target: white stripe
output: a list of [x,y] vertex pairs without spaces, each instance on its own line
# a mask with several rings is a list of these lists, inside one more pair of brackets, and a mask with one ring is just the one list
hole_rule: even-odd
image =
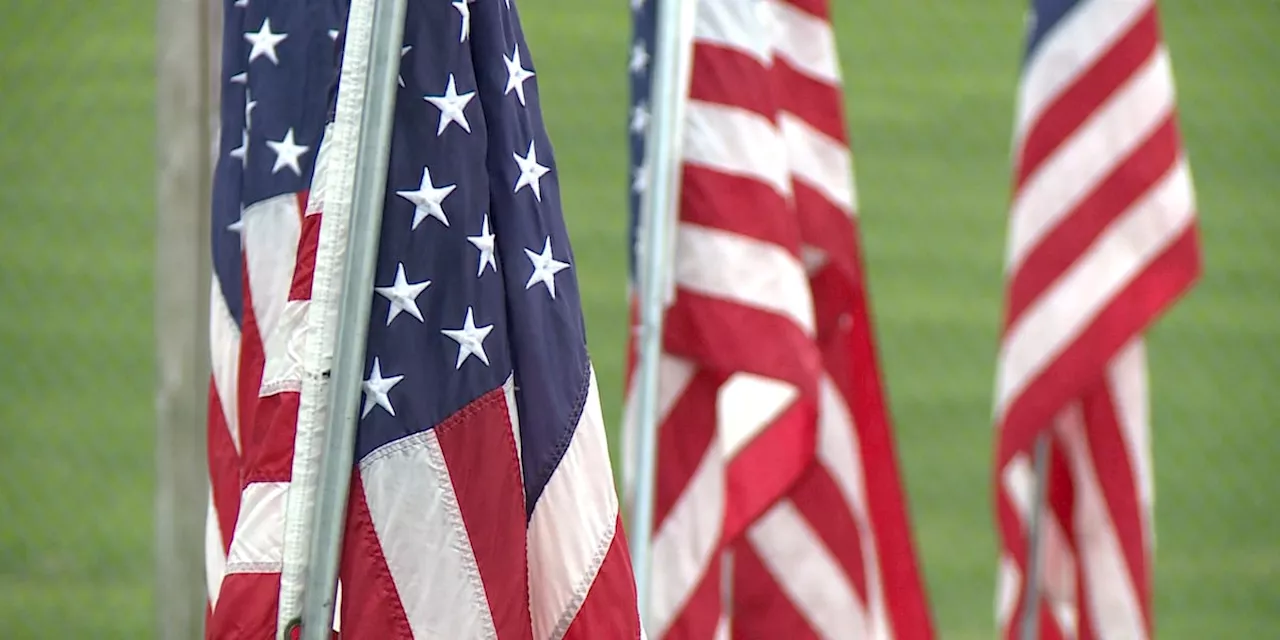
[[739,371],[730,376],[717,392],[717,432],[722,454],[727,459],[731,459],[745,446],[770,425],[799,398],[799,392],[794,386],[777,380]]
[[367,455],[360,463],[364,494],[388,569],[395,584],[409,625],[415,638],[496,638],[496,631],[475,557],[435,430],[428,430],[395,441]]
[[[518,461],[522,462],[522,442],[520,432],[520,422],[515,392],[514,373],[508,377],[503,385],[503,389],[507,410]],[[521,481],[523,484],[523,474],[521,474]]]
[[676,238],[674,275],[677,285],[693,293],[736,303],[789,318],[807,334],[812,335],[814,331],[813,303],[805,269],[797,258],[778,245],[729,232],[688,223],[680,223]]
[[212,279],[210,306],[210,349],[212,378],[231,440],[237,454],[241,451],[238,408],[238,386],[241,343],[241,333],[228,308],[218,279],[215,275]]
[[856,195],[853,179],[853,164],[851,152],[844,144],[815,129],[795,115],[785,112],[780,115],[780,126],[787,146],[792,178],[816,190],[834,205],[852,215],[856,208]]
[[818,637],[831,640],[868,637],[870,629],[864,606],[853,586],[844,574],[839,563],[788,498],[774,506],[751,526],[747,535],[762,562]]
[[1106,305],[1153,259],[1184,231],[1194,218],[1194,202],[1188,166],[1180,159],[1164,178],[1106,231],[1072,267],[1026,311],[1009,331],[1002,343],[997,381],[997,415],[1002,417],[1010,401],[1018,395],[1029,381],[1053,361]]
[[664,637],[689,598],[704,578],[719,549],[725,506],[723,468],[724,461],[714,441],[708,448],[692,477],[659,527],[652,541],[652,564],[654,568],[650,586],[651,628],[655,638]]
[[722,105],[690,99],[686,112],[683,158],[688,163],[718,172],[759,181],[771,186],[780,194],[789,194],[789,169],[786,145],[779,130],[771,120],[758,113],[737,107]]
[[818,460],[836,484],[859,530],[861,552],[865,573],[869,638],[889,638],[891,633],[887,607],[888,594],[884,592],[881,562],[877,549],[876,530],[870,520],[861,445],[854,419],[844,397],[831,379],[825,375],[821,381],[818,432]]
[[210,493],[207,514],[206,527],[205,574],[210,608],[213,609],[216,605],[226,568],[225,542],[220,529],[220,525],[214,502]]
[[226,565],[226,573],[272,573],[281,571],[285,503],[289,488],[289,482],[257,482],[248,484],[242,492],[238,517]]
[[1077,604],[1084,607],[1098,637],[1109,638],[1142,639],[1146,637],[1135,587],[1130,578],[1118,538],[1088,447],[1082,414],[1076,410],[1069,423],[1065,421],[1059,429],[1072,469],[1074,496],[1074,522],[1077,532],[1076,541],[1082,563],[1081,571],[1087,602]]
[[1018,192],[1012,208],[1009,236],[1009,271],[1013,271],[1044,236],[1052,230],[1154,130],[1174,107],[1170,65],[1167,53],[1162,48],[1149,61],[1042,164]]
[[1021,573],[1014,558],[1006,553],[1001,553],[998,567],[996,591],[997,593],[995,614],[998,627],[1003,629],[1010,621],[1018,601],[1018,595],[1022,587],[1022,580]]
[[1149,552],[1154,550],[1156,530],[1152,521],[1155,498],[1155,493],[1150,425],[1147,366],[1143,339],[1140,335],[1118,353],[1109,366],[1107,376],[1113,399],[1120,433],[1133,474],[1145,545]]
[[267,337],[273,333],[281,321],[289,294],[295,268],[297,247],[300,234],[301,214],[296,195],[288,193],[255,203],[244,209],[242,216],[244,227],[242,231],[246,269],[255,319],[266,349]]
[[830,23],[785,2],[770,0],[759,4],[771,7],[777,30],[774,42],[777,56],[784,59],[798,72],[834,86],[840,85],[841,76],[834,32]]
[[1086,69],[1126,33],[1153,0],[1084,0],[1060,20],[1053,30],[1043,38],[1033,55],[1025,62],[1019,93],[1015,131],[1021,132]]
[[[658,393],[655,429],[660,429],[667,419],[674,405],[683,394],[695,372],[694,366],[690,361],[664,353],[659,356],[658,371]],[[636,461],[639,431],[637,394],[641,377],[639,369],[632,376],[631,385],[627,392],[622,429],[622,458],[623,494],[628,500],[633,499],[635,489]]]
[[618,507],[595,374],[591,370],[588,396],[570,444],[544,489],[536,505],[529,523],[528,546],[531,611],[534,639],[558,640],[564,636],[584,601],[615,537],[618,514]]
[[762,20],[761,8],[764,3],[746,2],[746,6],[755,4],[754,10],[748,10],[741,0],[700,0],[697,4],[694,32],[695,43],[712,45],[736,50],[757,60],[766,66],[771,62],[772,40],[769,24]]

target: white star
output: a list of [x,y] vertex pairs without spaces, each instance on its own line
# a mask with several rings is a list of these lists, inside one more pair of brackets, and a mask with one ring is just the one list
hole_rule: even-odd
[[475,91],[462,94],[457,94],[455,75],[449,74],[447,86],[444,94],[440,96],[424,96],[424,100],[429,102],[440,110],[440,118],[436,136],[441,135],[447,126],[452,122],[456,122],[469,134],[471,130],[465,115],[464,110],[467,105],[476,95]]
[[251,128],[252,114],[257,105],[257,101],[252,100],[250,92],[246,87],[246,102],[244,112],[246,126],[245,124],[246,129]]
[[630,2],[631,10],[636,11],[643,7],[645,0],[631,0]]
[[639,134],[644,133],[647,128],[650,116],[646,103],[640,102],[632,111],[630,123],[630,129],[632,133]]
[[233,6],[241,8],[247,7],[249,0],[236,0]]
[[403,263],[397,265],[397,271],[393,285],[389,287],[375,287],[375,292],[387,299],[389,303],[386,325],[390,325],[394,318],[403,310],[422,322],[423,318],[416,302],[418,296],[431,285],[431,280],[426,280],[416,283],[409,283],[406,278]]
[[644,46],[643,41],[633,46],[629,63],[629,68],[632,74],[636,74],[643,73],[647,67],[649,60],[649,55]]
[[514,48],[513,57],[509,58],[504,54],[504,59],[508,75],[506,86],[504,91],[504,95],[509,94],[513,89],[517,94],[518,98],[521,105],[525,105],[524,82],[535,76],[534,72],[523,68],[520,56],[518,43]]
[[647,191],[648,181],[648,164],[647,159],[639,166],[635,168],[635,173],[631,187],[634,192],[638,194],[642,194]]
[[369,414],[375,405],[383,407],[391,416],[396,415],[388,395],[389,391],[404,378],[403,374],[383,379],[379,359],[375,357],[369,378],[363,384],[365,399],[361,415],[362,419]]
[[398,75],[398,82],[399,86],[404,87],[405,83],[402,76],[403,63],[403,59],[406,54],[413,48],[411,45],[404,45],[401,49],[400,55],[401,59],[400,67],[401,71]]
[[496,264],[494,251],[495,243],[495,237],[490,231],[487,213],[483,216],[481,235],[467,237],[467,240],[477,248],[480,253],[477,274],[477,278],[483,275],[486,265],[492,266],[496,273]]
[[493,324],[477,328],[474,322],[473,309],[468,307],[464,323],[462,328],[453,330],[445,329],[442,333],[459,344],[459,349],[455,369],[459,369],[470,356],[474,355],[488,367],[489,363],[488,357],[483,348],[483,342],[493,329]]
[[335,42],[340,34],[340,29],[329,29],[327,33],[330,39]]
[[240,146],[229,151],[228,155],[234,158],[240,159],[242,163],[242,167],[247,166],[247,155],[249,139],[248,132],[247,130],[242,130],[242,140]]
[[259,57],[264,55],[274,64],[278,65],[279,61],[275,47],[288,37],[286,33],[272,33],[270,26],[270,18],[265,18],[258,32],[247,32],[242,35],[252,46],[248,59],[250,63]]
[[234,233],[241,234],[244,228],[244,222],[243,217],[230,224],[226,226],[226,230]]
[[449,222],[441,204],[456,188],[456,184],[446,185],[442,187],[435,187],[432,181],[428,167],[424,167],[420,184],[418,190],[414,191],[403,190],[396,193],[415,205],[415,214],[411,229],[416,229],[427,216],[435,218],[448,227]]
[[450,3],[460,14],[461,22],[459,42],[465,42],[469,36],[470,30],[470,12],[468,4],[469,0],[461,0]]
[[548,235],[541,253],[537,253],[529,249],[524,250],[533,267],[533,271],[526,284],[526,291],[539,282],[544,283],[553,300],[555,297],[555,283],[554,276],[559,272],[570,267],[568,263],[555,260],[552,254],[551,240]]
[[266,145],[277,154],[272,171],[273,175],[286,166],[300,177],[302,172],[299,162],[301,155],[309,150],[308,146],[295,144],[294,131],[291,127],[282,140],[278,141],[267,140]]
[[247,72],[240,72],[229,77],[228,79],[231,83],[240,84],[247,84]]
[[513,157],[519,166],[521,173],[514,187],[514,193],[518,193],[523,186],[530,186],[537,200],[540,201],[540,178],[550,171],[548,167],[538,164],[534,140],[531,140],[526,157],[521,157],[513,151]]

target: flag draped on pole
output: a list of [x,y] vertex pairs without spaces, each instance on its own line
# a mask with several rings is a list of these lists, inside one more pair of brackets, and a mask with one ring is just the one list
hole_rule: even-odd
[[288,490],[299,384],[267,370],[267,363],[278,363],[291,349],[288,339],[299,310],[299,288],[294,286],[294,269],[300,240],[307,231],[303,214],[336,69],[335,35],[343,17],[328,3],[309,5],[301,2],[225,0],[219,140],[211,216],[213,271],[210,336],[212,374],[208,420],[208,448],[211,495],[207,533],[206,566],[210,611],[206,634],[212,638],[262,638],[274,636],[274,604],[279,585],[284,500]]
[[[362,402],[342,555],[338,615],[343,639],[488,638],[520,640],[641,637],[632,570],[619,518],[594,372],[588,357],[574,261],[562,215],[554,155],[543,123],[534,68],[513,4],[499,0],[409,3],[367,347]],[[250,88],[286,73],[324,78],[320,92],[279,90],[316,124],[281,121],[277,140],[249,146],[250,170],[299,176],[288,205],[262,215],[246,206],[243,219],[245,278],[266,277],[279,295],[270,326],[257,316],[262,351],[252,380],[241,357],[239,387],[258,407],[239,429],[254,428],[270,473],[256,469],[241,453],[238,519],[218,532],[233,530],[223,584],[212,609],[211,638],[258,640],[275,634],[286,550],[286,500],[310,490],[295,483],[314,480],[313,458],[293,452],[326,418],[323,377],[312,368],[332,356],[336,269],[346,242],[321,224],[327,207],[351,205],[336,175],[354,159],[329,143],[359,122],[343,119],[341,106],[319,142],[337,74],[341,35],[335,27],[308,28],[327,12],[310,4],[256,1],[228,3],[229,16],[246,9],[254,18],[228,20],[228,30],[274,10],[290,15],[243,37],[253,53],[228,53],[228,70],[249,64]],[[252,112],[252,132],[265,121],[243,92],[224,99],[224,122],[239,122],[228,112]],[[302,192],[312,151],[318,156],[310,193]],[[262,238],[264,257],[255,260],[249,238]],[[340,26],[349,2],[332,5]],[[240,137],[224,132],[224,146]],[[228,34],[229,49],[242,35]]]
[[[658,399],[658,461],[653,559],[651,637],[675,640],[732,637],[825,638],[931,638],[933,631],[915,557],[878,370],[857,234],[852,166],[843,119],[840,75],[828,3],[823,0],[754,1],[700,0],[697,11],[689,102],[682,128],[681,189],[672,253],[675,294],[665,319]],[[643,172],[657,0],[633,0],[635,33],[630,57],[633,249],[639,199],[646,187]],[[635,402],[628,402],[627,442],[635,440]]]
[[1154,0],[1035,0],[1032,9],[1015,125],[1015,185],[1006,258],[1007,305],[997,373],[995,415],[998,429],[995,483],[1001,549],[997,616],[1004,638],[1018,637],[1026,589],[1027,535],[1035,478],[1029,450],[1039,434],[1051,434],[1046,500],[1042,510],[1039,638],[1147,638],[1152,636],[1153,485],[1146,366],[1142,336],[1147,327],[1193,284],[1200,270],[1192,181],[1178,132],[1170,58],[1162,43]]

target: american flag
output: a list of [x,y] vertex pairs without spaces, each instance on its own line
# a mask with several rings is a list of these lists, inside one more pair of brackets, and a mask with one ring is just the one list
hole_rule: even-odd
[[[701,0],[697,7],[691,83],[683,126],[682,189],[673,249],[675,296],[666,314],[660,370],[658,456],[650,635],[671,640],[738,637],[801,638],[931,638],[932,625],[916,562],[878,370],[858,241],[852,163],[843,120],[841,78],[826,0]],[[632,100],[630,116],[632,243],[635,247],[649,113],[656,0],[633,0],[634,35],[629,60]],[[628,403],[627,441],[635,439],[634,403]],[[635,491],[632,469],[627,470],[628,495]]]
[[1042,512],[1039,638],[1152,638],[1153,478],[1149,434],[1147,375],[1142,335],[1147,327],[1193,284],[1200,270],[1192,181],[1178,132],[1170,59],[1162,43],[1154,0],[1035,0],[1032,9],[1015,122],[1015,184],[1006,257],[1007,307],[997,372],[995,413],[998,429],[995,481],[1001,550],[997,617],[1005,638],[1018,637],[1026,592],[1027,534],[1035,476],[1030,450],[1038,434],[1050,434],[1047,499]]
[[[359,419],[340,577],[339,625],[344,638],[640,638],[630,559],[620,524],[594,373],[588,357],[573,256],[562,216],[554,155],[542,121],[536,75],[514,6],[502,0],[409,2]],[[250,130],[289,141],[249,146],[250,164],[219,177],[222,196],[240,207],[244,273],[256,311],[264,294],[274,303],[269,325],[260,312],[240,322],[240,336],[259,335],[263,354],[255,362],[239,359],[239,374],[230,378],[258,407],[241,422],[239,508],[220,591],[215,591],[210,634],[217,638],[263,638],[275,633],[287,528],[285,503],[305,474],[293,460],[295,440],[324,418],[322,378],[311,368],[332,332],[333,266],[343,259],[334,224],[322,229],[323,212],[348,199],[336,177],[351,166],[335,144],[354,124],[339,104],[334,122],[325,128],[343,23],[350,3],[242,2],[228,3],[228,69],[248,68],[254,108],[242,91],[224,97],[224,130],[245,122],[235,114],[252,111]],[[298,179],[267,194],[240,186],[287,173]],[[257,83],[284,83],[270,103]],[[314,76],[319,84],[289,91],[287,83]],[[315,160],[315,178],[307,194],[308,160]],[[224,149],[241,136],[224,134]]]

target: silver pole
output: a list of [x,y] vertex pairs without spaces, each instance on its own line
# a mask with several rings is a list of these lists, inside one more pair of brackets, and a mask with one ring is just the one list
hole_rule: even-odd
[[658,372],[665,307],[670,290],[670,245],[678,203],[684,115],[691,62],[692,33],[697,0],[661,0],[657,6],[651,99],[651,122],[646,145],[647,190],[641,195],[641,219],[644,224],[640,257],[643,262],[640,281],[641,296],[637,402],[636,492],[631,523],[631,553],[635,570],[639,610],[642,622],[650,625],[651,544],[654,522],[656,464]]
[[[301,640],[329,640],[334,616],[335,598],[350,479],[352,473],[360,392],[364,371],[364,360],[389,157],[395,95],[406,11],[406,0],[354,0],[349,11],[344,56],[359,55],[369,62],[363,83],[341,84],[349,79],[341,76],[339,92],[354,91],[364,99],[357,142],[346,267],[343,276],[330,388],[329,411],[325,442],[320,465],[316,503],[302,609]],[[371,29],[355,21],[365,20],[372,4]]]
[[211,278],[209,221],[213,170],[212,138],[217,116],[221,4],[188,0],[159,0],[157,8],[157,63],[156,126],[157,198],[155,276],[156,403],[155,582],[156,591],[155,630],[159,640],[185,640],[202,637],[207,594],[204,566],[204,546],[208,490],[205,436],[209,371],[209,295]]
[[1023,604],[1021,633],[1021,640],[1035,640],[1038,636],[1041,560],[1043,529],[1043,512],[1046,499],[1048,480],[1048,460],[1051,441],[1049,432],[1043,432],[1036,438],[1034,454],[1034,472],[1035,482],[1028,526],[1027,575]]

